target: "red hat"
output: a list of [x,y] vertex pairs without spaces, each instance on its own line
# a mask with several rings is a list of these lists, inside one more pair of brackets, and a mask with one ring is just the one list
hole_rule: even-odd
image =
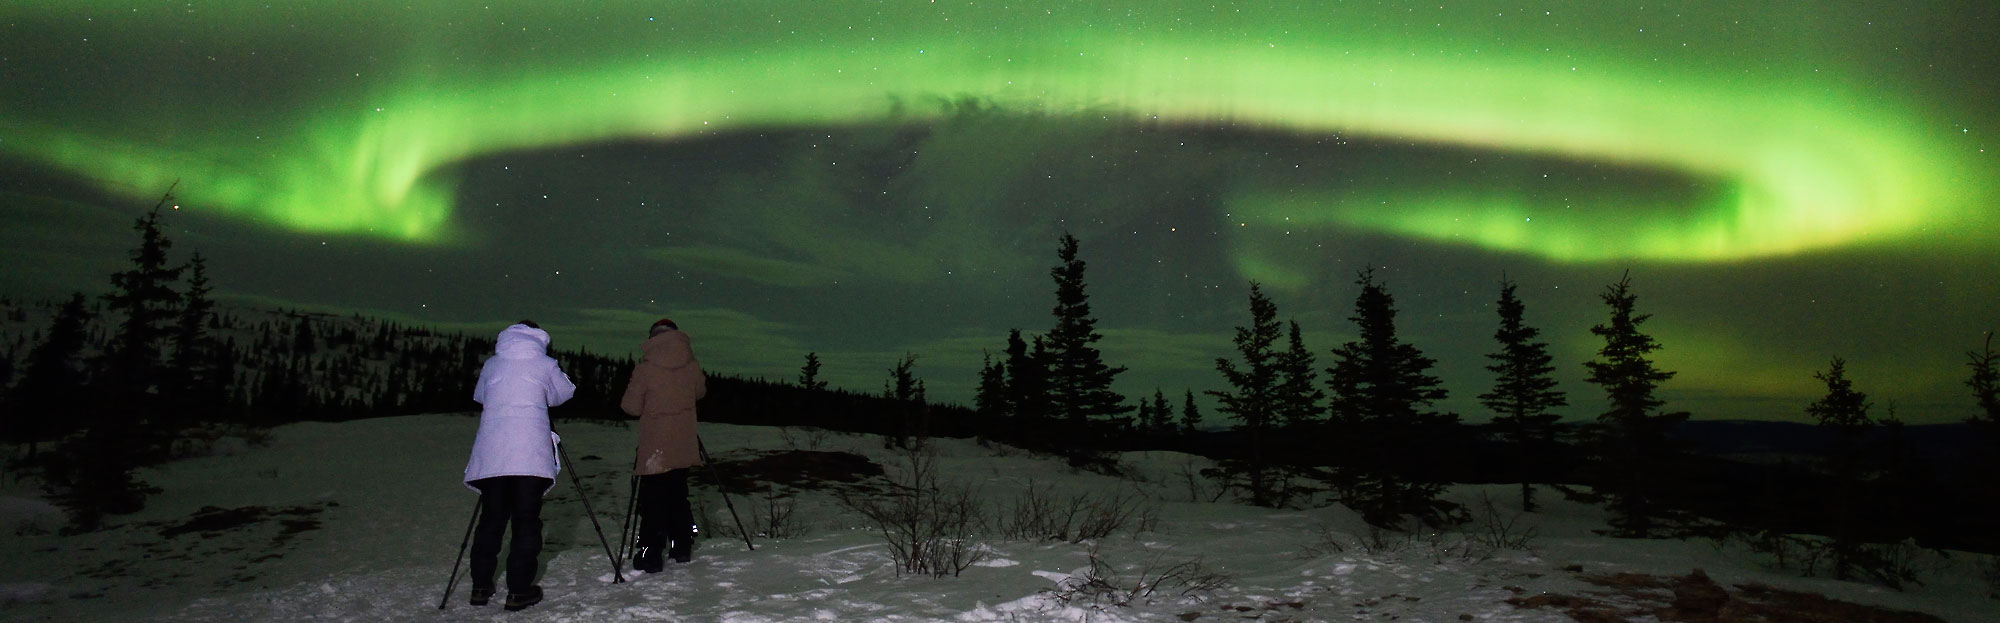
[[649,336],[659,334],[669,330],[678,330],[677,324],[669,318],[661,318],[651,325],[649,332]]

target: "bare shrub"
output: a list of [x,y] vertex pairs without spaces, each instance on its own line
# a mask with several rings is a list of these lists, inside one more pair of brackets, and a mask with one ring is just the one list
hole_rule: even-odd
[[922,574],[937,577],[958,575],[984,557],[986,549],[971,538],[974,528],[983,521],[978,497],[970,485],[959,482],[940,482],[937,472],[935,451],[917,444],[905,452],[905,465],[893,476],[887,494],[866,495],[843,488],[835,492],[841,505],[863,516],[883,538],[900,573]]
[[781,494],[776,487],[771,487],[763,493],[758,503],[750,508],[752,527],[764,537],[774,539],[784,539],[804,537],[810,533],[810,526],[801,522],[796,519],[796,500],[789,496]]
[[1432,531],[1425,535],[1424,540],[1433,564],[1441,564],[1448,560],[1456,560],[1462,562],[1471,562],[1489,560],[1498,549],[1486,545],[1465,534],[1454,535],[1438,531]]
[[1070,499],[1066,507],[1056,499],[1050,486],[1038,484],[1032,480],[1009,502],[1001,502],[998,514],[998,535],[1009,540],[1037,541],[1048,540],[1066,540],[1075,515],[1080,511],[1080,499]]
[[1107,537],[1123,527],[1139,513],[1140,506],[1135,498],[1121,492],[1113,495],[1109,498],[1093,497],[1088,498],[1084,505],[1084,511],[1078,522],[1074,535],[1070,542],[1077,543],[1082,541]]
[[1522,526],[1523,513],[1505,513],[1500,510],[1488,494],[1482,493],[1479,501],[1474,507],[1469,528],[1466,532],[1467,538],[1491,550],[1531,550],[1533,542],[1538,535],[1538,528],[1531,526]]
[[1162,551],[1128,577],[1122,574],[1093,548],[1089,553],[1089,568],[1080,576],[1073,575],[1044,590],[1066,606],[1084,603],[1094,607],[1108,606],[1127,607],[1151,602],[1156,596],[1172,596],[1200,598],[1229,585],[1231,577],[1204,567],[1199,557],[1175,562],[1165,560],[1166,552]]
[[1344,543],[1345,537],[1331,522],[1318,522],[1313,527],[1314,539],[1301,547],[1302,557],[1310,559],[1343,553],[1347,550]]
[[1132,531],[1135,534],[1141,533],[1158,532],[1161,520],[1158,506],[1151,504],[1145,504],[1140,506],[1134,516],[1134,525]]
[[1137,519],[1145,530],[1157,524],[1158,518],[1135,497],[1121,492],[1108,497],[1079,494],[1060,500],[1050,487],[1031,482],[1010,502],[1003,502],[999,511],[1000,523],[997,527],[1001,536],[1010,540],[1079,542],[1108,536]]
[[1402,552],[1411,546],[1414,538],[1412,534],[1389,529],[1368,523],[1363,533],[1354,537],[1356,543],[1363,552],[1373,555],[1384,555]]
[[1790,535],[1771,530],[1764,530],[1739,537],[1750,551],[1770,556],[1774,567],[1795,572],[1808,577],[1825,575],[1839,579],[1865,581],[1901,591],[1910,584],[1923,585],[1922,578],[1929,573],[1919,564],[1923,548],[1910,541],[1890,543],[1842,543],[1834,539],[1811,535]]
[[1195,460],[1191,458],[1181,462],[1178,467],[1177,475],[1184,485],[1188,495],[1188,501],[1192,503],[1207,502],[1216,502],[1226,495],[1228,490],[1226,483],[1222,486],[1212,488],[1210,475],[1195,466]]
[[780,426],[778,430],[781,438],[788,449],[800,449],[802,444],[804,449],[816,450],[823,446],[829,436],[829,431],[823,428],[810,426],[792,427]]

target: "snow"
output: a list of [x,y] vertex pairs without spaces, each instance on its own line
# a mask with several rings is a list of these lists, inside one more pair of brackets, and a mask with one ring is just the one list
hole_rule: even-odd
[[[1081,543],[1012,541],[982,534],[983,557],[955,578],[901,575],[882,539],[824,489],[798,491],[792,523],[804,534],[783,539],[755,538],[755,552],[734,536],[727,506],[710,486],[696,494],[705,534],[691,562],[615,584],[598,529],[616,544],[627,491],[626,463],[635,434],[627,423],[567,423],[560,432],[600,521],[594,528],[566,470],[544,506],[543,602],[520,613],[467,605],[463,575],[444,610],[437,608],[476,497],[458,483],[477,420],[468,415],[427,415],[278,427],[269,445],[174,462],[140,474],[162,490],[143,511],[90,534],[60,535],[53,507],[38,499],[29,480],[0,482],[0,525],[11,535],[0,547],[0,620],[121,621],[721,621],[731,623],[791,621],[1406,621],[1569,622],[1559,608],[1518,608],[1507,599],[1549,593],[1628,601],[1583,577],[1625,572],[1679,577],[1699,568],[1723,587],[1753,583],[1971,623],[2000,621],[2000,607],[1974,573],[1979,555],[1933,556],[1927,585],[1906,592],[1773,570],[1740,548],[1701,541],[1623,540],[1601,537],[1602,511],[1546,491],[1542,512],[1521,515],[1511,485],[1457,485],[1448,496],[1469,504],[1485,497],[1538,533],[1529,550],[1481,551],[1457,533],[1376,536],[1377,548],[1357,516],[1338,505],[1306,510],[1274,510],[1208,501],[1214,490],[1185,476],[1206,460],[1166,451],[1121,456],[1136,479],[1073,471],[1057,460],[965,440],[933,439],[943,480],[967,483],[994,505],[1011,499],[1030,483],[1068,495],[1143,496],[1148,512],[1111,536]],[[703,424],[709,451],[721,461],[792,448],[777,428]],[[860,454],[893,471],[902,459],[877,437],[832,434],[810,449]],[[1227,579],[1212,590],[1183,593],[1172,581],[1136,598],[1132,589],[1189,566]],[[761,494],[734,492],[729,503],[754,527],[771,501]]]

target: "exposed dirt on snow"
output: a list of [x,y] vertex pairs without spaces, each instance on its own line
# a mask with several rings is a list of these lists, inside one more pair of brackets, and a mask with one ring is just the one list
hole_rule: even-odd
[[796,489],[812,489],[843,485],[857,485],[882,479],[885,474],[883,467],[864,456],[850,452],[807,450],[760,451],[750,458],[719,459],[705,469],[697,469],[695,476],[698,481],[707,482],[718,479],[723,486],[731,491],[764,492],[774,485]]
[[1944,619],[1928,614],[1834,600],[1818,594],[1780,589],[1754,582],[1735,585],[1733,591],[1716,583],[1701,568],[1680,576],[1663,576],[1628,572],[1603,575],[1576,575],[1579,580],[1608,590],[1587,591],[1586,596],[1546,594],[1508,599],[1508,603],[1524,609],[1550,608],[1559,610],[1581,623],[1621,623],[1650,617],[1668,623],[1944,623]]

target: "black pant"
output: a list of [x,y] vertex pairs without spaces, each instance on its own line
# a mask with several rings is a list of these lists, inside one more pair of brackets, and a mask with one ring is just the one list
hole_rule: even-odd
[[507,559],[507,580],[509,593],[527,590],[535,586],[537,560],[542,542],[542,523],[539,516],[543,495],[553,484],[553,479],[531,476],[500,476],[476,480],[470,483],[481,491],[481,511],[471,549],[471,578],[474,587],[493,588],[501,537],[511,522],[513,529]]
[[688,498],[687,469],[678,469],[659,474],[639,476],[638,509],[641,520],[638,545],[650,552],[658,552],[665,548],[672,539],[672,555],[683,558],[691,551],[693,520]]

